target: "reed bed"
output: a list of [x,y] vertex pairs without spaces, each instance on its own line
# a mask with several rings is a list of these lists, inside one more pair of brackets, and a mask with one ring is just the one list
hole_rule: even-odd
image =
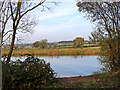
[[[12,56],[23,56],[29,54],[29,55],[40,56],[64,56],[79,55],[99,55],[100,53],[100,49],[98,48],[81,48],[83,49],[79,48],[67,48],[69,49],[65,48],[67,49],[15,49],[13,52]],[[8,54],[8,50],[4,49],[3,51],[2,49],[2,55],[7,55]]]

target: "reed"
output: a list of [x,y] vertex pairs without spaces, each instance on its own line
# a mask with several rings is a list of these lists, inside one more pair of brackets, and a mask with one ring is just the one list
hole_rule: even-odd
[[[79,48],[66,48],[64,49],[15,49],[13,52],[12,56],[23,56],[27,54],[29,54],[37,56],[64,56],[79,55],[99,55],[100,53],[100,49],[98,48],[81,48],[83,49]],[[8,54],[8,50],[4,49],[2,51],[2,55],[7,55]]]

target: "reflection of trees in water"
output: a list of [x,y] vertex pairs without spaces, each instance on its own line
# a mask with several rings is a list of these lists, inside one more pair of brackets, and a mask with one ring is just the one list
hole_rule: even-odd
[[76,56],[72,56],[75,58],[79,58],[80,57],[81,58],[88,57],[90,56],[82,55],[78,55]]

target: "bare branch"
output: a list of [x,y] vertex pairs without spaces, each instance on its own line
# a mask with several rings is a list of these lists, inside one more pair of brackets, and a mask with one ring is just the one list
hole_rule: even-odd
[[44,3],[46,0],[44,0],[42,1],[30,9],[29,9],[20,16],[22,17],[27,13],[30,11],[31,11]]
[[8,31],[4,33],[3,37],[5,37],[9,32],[13,32],[13,30],[8,30]]
[[13,34],[9,34],[9,35],[3,42],[7,41],[6,40],[10,39],[10,38],[12,35]]

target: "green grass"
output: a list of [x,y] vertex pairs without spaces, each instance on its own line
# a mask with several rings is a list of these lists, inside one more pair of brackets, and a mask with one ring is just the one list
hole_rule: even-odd
[[120,88],[120,73],[115,74],[117,75],[111,75],[110,73],[107,73],[103,74],[95,74],[88,77],[93,77],[98,79],[94,80],[93,80],[81,82],[74,82],[66,83],[60,79],[59,80],[59,81],[54,83],[53,85],[47,87],[54,88],[80,88],[78,89],[83,88]]
[[100,48],[78,48],[78,50],[100,50]]
[[84,44],[83,47],[94,47],[98,46],[98,44]]

